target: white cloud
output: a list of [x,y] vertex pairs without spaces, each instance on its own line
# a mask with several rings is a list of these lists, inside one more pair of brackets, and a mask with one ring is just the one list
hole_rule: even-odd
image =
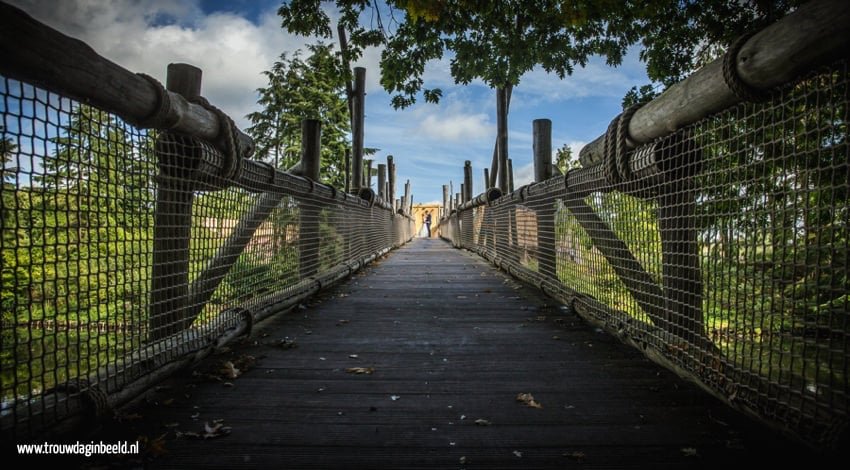
[[481,113],[471,114],[453,113],[448,115],[442,113],[438,114],[430,114],[423,119],[418,129],[427,137],[454,142],[460,142],[469,139],[479,139],[493,134],[493,126],[489,123],[487,115]]
[[244,115],[256,109],[256,89],[267,84],[260,72],[270,68],[281,52],[294,50],[306,44],[307,39],[289,35],[282,30],[274,6],[260,16],[257,24],[237,15],[226,13],[203,15],[197,2],[176,2],[168,0],[66,0],[61,1],[11,0],[40,21],[89,44],[101,55],[134,72],[145,72],[164,82],[167,63],[184,62],[200,67],[204,73],[202,92],[212,103],[225,111],[243,128],[249,125]]

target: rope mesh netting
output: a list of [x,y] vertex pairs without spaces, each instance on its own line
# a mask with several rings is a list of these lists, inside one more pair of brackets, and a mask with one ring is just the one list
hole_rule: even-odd
[[137,129],[113,115],[19,81],[0,77],[2,149],[2,339],[0,346],[3,430],[24,436],[52,423],[79,407],[107,405],[94,398],[115,395],[133,381],[210,346],[235,328],[249,329],[253,321],[296,305],[304,296],[344,276],[412,236],[413,219],[328,187],[248,161],[235,182],[214,176],[225,158],[211,146],[192,138]]
[[813,442],[828,442],[847,422],[848,364],[850,328],[848,298],[850,155],[848,151],[848,65],[843,62],[773,92],[767,101],[738,105],[629,153],[630,176],[612,184],[603,163],[522,188],[485,206],[453,213],[443,224],[443,236],[494,261],[499,266],[568,302],[584,317],[595,320],[666,365],[688,374],[714,393]]

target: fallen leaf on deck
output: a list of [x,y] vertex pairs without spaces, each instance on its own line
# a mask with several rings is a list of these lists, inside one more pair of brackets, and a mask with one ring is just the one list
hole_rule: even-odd
[[489,426],[492,424],[489,420],[483,419],[478,419],[473,422],[477,425],[482,426]]
[[251,355],[243,354],[233,361],[233,363],[236,367],[240,369],[241,373],[243,373],[255,365],[257,358]]
[[467,462],[467,458],[465,456],[461,456],[459,459],[459,463],[462,464],[466,464]]
[[299,346],[295,339],[284,338],[277,341],[274,345],[281,349],[286,350],[296,348]]
[[165,423],[163,426],[167,428],[174,428],[179,427],[180,423],[178,422],[174,422],[170,423]]
[[190,431],[188,432],[175,431],[175,434],[178,439],[186,437],[187,438],[201,438],[201,434],[199,433]]
[[227,378],[234,379],[240,375],[241,371],[237,368],[235,366],[232,361],[227,361],[222,364],[220,371],[223,376]]
[[370,367],[353,367],[351,368],[347,368],[344,370],[348,373],[357,374],[366,374],[368,375],[373,373],[374,372],[374,368]]
[[222,385],[225,387],[233,387],[233,383],[231,382],[224,382]]
[[514,450],[513,453],[517,458],[522,458],[522,452]]
[[339,320],[336,324],[336,326],[341,326],[346,324],[349,323],[349,320]]
[[680,449],[684,456],[689,457],[694,457],[698,456],[698,454],[697,449],[690,447],[685,447],[687,448],[682,448]]
[[516,401],[521,402],[532,408],[542,409],[544,407],[540,403],[535,400],[531,393],[519,393],[516,397]]
[[203,438],[207,439],[225,436],[231,433],[231,428],[227,426],[224,426],[222,420],[214,420],[212,424],[208,423],[210,422],[205,423],[204,430]]
[[392,401],[396,401],[400,399],[401,397],[397,395],[393,395],[390,397]]
[[358,354],[351,354],[350,353],[349,358],[356,359],[360,358]]
[[152,439],[147,438],[147,436],[140,436],[138,439],[142,444],[145,453],[152,456],[157,457],[166,454],[167,450],[165,446],[165,439],[166,433]]
[[174,398],[169,398],[162,401],[162,404],[166,406],[169,406],[173,404],[175,400]]
[[579,462],[583,461],[586,456],[587,455],[583,452],[579,451],[575,451],[562,454],[566,457],[576,460]]

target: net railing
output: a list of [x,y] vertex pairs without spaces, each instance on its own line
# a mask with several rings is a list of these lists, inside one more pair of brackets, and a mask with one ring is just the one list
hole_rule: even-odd
[[848,375],[850,328],[850,225],[850,152],[848,148],[848,63],[841,62],[772,92],[766,102],[739,104],[635,150],[630,159],[631,178],[623,183],[609,184],[603,164],[569,171],[566,175],[529,185],[485,205],[452,212],[443,223],[443,236],[457,245],[477,252],[518,277],[541,287],[583,316],[646,352],[648,356],[691,378],[722,399],[812,443],[826,445],[846,429],[848,418]]
[[413,237],[413,220],[383,203],[365,200],[254,161],[239,161],[238,177],[219,177],[226,160],[219,151],[198,139],[134,127],[115,115],[21,81],[0,77],[0,124],[2,128],[2,240],[0,244],[2,259],[2,340],[0,347],[3,434],[23,438],[54,428],[70,417],[97,415],[141,392],[158,377],[249,330],[255,321],[298,305],[306,297]]

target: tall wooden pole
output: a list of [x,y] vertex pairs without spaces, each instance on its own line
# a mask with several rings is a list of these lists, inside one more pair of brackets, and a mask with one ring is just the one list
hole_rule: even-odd
[[397,210],[398,206],[395,204],[396,198],[396,168],[394,163],[394,159],[392,155],[388,155],[387,158],[388,180],[388,200],[393,206],[393,213]]
[[[319,232],[319,209],[315,204],[304,201],[299,201],[300,226],[299,235],[299,270],[302,279],[310,276],[318,272],[319,248],[320,243]],[[321,123],[317,120],[302,120],[302,127],[301,165],[303,176],[320,183],[321,153]]]
[[473,183],[472,168],[471,161],[467,160],[464,165],[464,182],[463,201],[464,203],[472,200],[473,194]]
[[[157,187],[154,217],[151,290],[149,322],[150,340],[160,339],[181,331],[189,296],[189,255],[194,193],[193,182],[181,176],[181,168],[177,167],[176,162],[184,162],[190,158],[191,150],[181,145],[170,145],[166,142],[178,143],[164,134],[158,140],[156,148],[160,171],[160,176]],[[196,98],[201,94],[202,70],[188,64],[169,64],[167,71],[167,89],[189,100]]]
[[378,195],[380,199],[386,201],[387,199],[386,188],[386,184],[387,168],[386,164],[379,163],[377,167],[378,171],[378,176],[377,174],[378,181],[377,183]]
[[353,148],[352,163],[352,192],[357,195],[364,181],[363,174],[363,154],[364,132],[365,104],[365,68],[361,67],[354,68],[355,75],[353,107],[354,113],[353,140],[352,144]]
[[508,154],[508,123],[507,118],[508,96],[507,88],[503,87],[497,89],[497,138],[499,170],[498,177],[499,189],[506,195],[509,191]]
[[535,182],[539,182],[544,181],[552,177],[552,155],[551,132],[552,122],[548,119],[537,119],[533,121],[533,144],[534,166],[534,178]]
[[[556,264],[554,219],[555,211],[554,205],[548,204],[538,210],[537,225],[538,269],[539,273],[557,280]],[[547,119],[538,119],[533,121],[533,150],[535,183],[539,183],[552,177],[552,166],[551,121]]]

